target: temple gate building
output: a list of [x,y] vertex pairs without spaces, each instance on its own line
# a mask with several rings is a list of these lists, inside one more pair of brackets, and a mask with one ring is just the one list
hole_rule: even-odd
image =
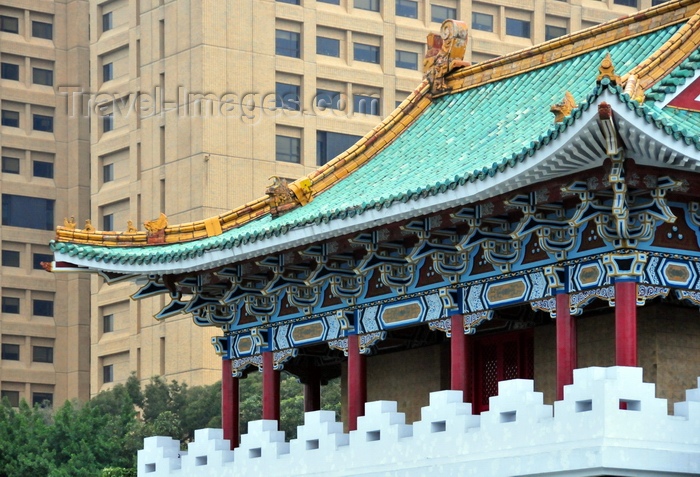
[[[212,474],[313,472],[320,459],[341,474],[368,474],[402,466],[406,475],[420,475],[429,466],[457,474],[491,468],[491,475],[607,475],[691,475],[699,471],[700,390],[691,391],[669,418],[667,400],[678,402],[700,373],[700,234],[700,175],[700,79],[700,1],[679,0],[473,66],[463,60],[468,37],[464,22],[445,20],[438,35],[429,35],[425,79],[393,113],[344,153],[291,184],[277,176],[261,198],[206,220],[172,226],[165,215],[124,232],[58,227],[51,271],[99,273],[108,283],[130,280],[142,285],[132,298],[168,297],[156,320],[190,313],[195,325],[221,328],[212,345],[222,359],[222,434],[204,430],[182,460],[163,437],[148,441],[139,465],[139,474],[179,475],[198,466]],[[289,445],[279,435],[279,373],[283,368],[305,383],[306,424]],[[260,369],[263,374],[263,417],[238,441],[238,379]],[[344,432],[318,411],[321,383],[340,375],[344,380]],[[513,462],[494,467],[500,449],[512,449]],[[416,424],[407,426],[398,410]]]

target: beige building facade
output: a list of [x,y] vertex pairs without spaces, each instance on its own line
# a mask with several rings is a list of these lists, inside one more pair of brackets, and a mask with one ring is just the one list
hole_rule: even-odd
[[[80,223],[88,218],[98,230],[125,230],[165,213],[171,223],[183,223],[216,215],[263,194],[271,175],[294,180],[333,158],[390,113],[419,84],[426,33],[437,31],[442,20],[452,16],[470,24],[467,61],[479,62],[651,6],[653,0],[535,0],[526,2],[503,0],[472,1],[468,0],[217,0],[105,0],[71,1],[26,0],[22,2],[0,2],[0,15],[18,17],[18,33],[0,31],[0,57],[19,66],[19,80],[2,80],[0,93],[3,109],[20,113],[20,128],[2,126],[0,137],[4,157],[20,156],[20,173],[3,172],[2,195],[25,195],[54,201],[53,223],[73,214]],[[130,300],[137,287],[132,282],[107,287],[103,278],[55,277],[32,268],[32,253],[47,253],[51,231],[6,225],[3,200],[2,250],[20,252],[20,267],[2,265],[2,295],[20,299],[20,313],[3,313],[0,329],[3,344],[20,346],[19,360],[0,360],[0,388],[31,400],[32,393],[53,390],[56,399],[89,394],[94,394],[126,379],[133,371],[144,381],[157,374],[196,385],[219,380],[221,366],[208,341],[217,332],[190,326],[189,318],[152,318],[166,303],[161,299]],[[31,161],[38,160],[54,153],[54,180],[32,177]],[[31,37],[33,18],[53,18],[53,41]],[[34,317],[30,311],[32,300],[55,297],[53,319]],[[32,348],[52,341],[56,350],[53,365],[32,362]],[[30,70],[53,62],[53,89],[33,83]],[[49,116],[54,113],[54,134],[33,131],[29,116]],[[28,369],[43,376],[27,383]],[[63,383],[81,390],[68,393]]]
[[2,117],[0,144],[2,155],[0,182],[2,205],[0,292],[1,297],[0,339],[2,350],[0,365],[0,394],[14,405],[24,398],[30,403],[59,402],[72,398],[88,399],[89,395],[90,353],[89,342],[89,317],[90,283],[87,277],[48,274],[42,268],[41,263],[53,260],[47,243],[54,237],[54,228],[63,217],[87,212],[89,204],[89,141],[87,120],[69,116],[61,91],[63,86],[88,87],[88,1],[82,0],[44,1],[0,1],[0,106]]

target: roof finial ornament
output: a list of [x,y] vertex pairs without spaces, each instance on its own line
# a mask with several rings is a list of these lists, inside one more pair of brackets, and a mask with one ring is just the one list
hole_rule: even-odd
[[144,221],[144,225],[147,231],[147,243],[152,244],[165,243],[165,229],[167,228],[168,224],[167,216],[161,211],[159,218],[145,222]]
[[132,234],[138,232],[138,231],[131,220],[128,220],[127,223],[127,228],[126,233]]
[[559,123],[563,121],[565,117],[569,116],[573,109],[577,107],[577,105],[573,96],[569,91],[566,91],[564,99],[560,102],[555,104],[550,107],[550,111],[555,115],[555,123]]
[[75,230],[76,228],[76,222],[74,216],[71,216],[69,220],[69,218],[64,218],[64,220],[63,227],[68,229]]
[[84,231],[90,233],[95,232],[95,227],[91,224],[91,220],[90,219],[86,219],[85,224]]
[[268,203],[270,207],[270,212],[273,217],[277,217],[297,206],[297,202],[294,198],[294,195],[288,184],[286,179],[274,175],[269,177],[273,181],[272,185],[268,186],[265,192],[268,196]]
[[167,216],[161,211],[159,218],[150,221],[144,222],[144,225],[149,234],[154,234],[166,228],[168,224],[167,220]]
[[448,90],[444,77],[455,68],[471,65],[463,60],[467,44],[467,23],[451,19],[447,19],[442,24],[439,36],[433,33],[429,34],[427,38],[428,50],[424,59],[423,72],[430,83],[434,92],[438,93]]
[[621,83],[620,77],[615,74],[615,70],[610,53],[608,52],[605,57],[602,61],[599,67],[599,74],[596,80],[599,84],[603,79],[608,79],[611,84],[616,85]]

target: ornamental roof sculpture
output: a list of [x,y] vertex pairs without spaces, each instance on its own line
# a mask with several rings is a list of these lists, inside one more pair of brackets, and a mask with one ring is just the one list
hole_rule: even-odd
[[[636,163],[696,172],[700,166],[700,109],[673,107],[672,102],[687,88],[697,84],[697,72],[700,67],[700,0],[674,0],[650,9],[472,66],[461,60],[467,42],[466,29],[462,22],[445,21],[441,36],[430,36],[425,79],[395,111],[346,151],[312,173],[279,189],[274,186],[262,197],[216,217],[186,224],[168,225],[164,215],[155,221],[164,227],[146,231],[100,232],[89,226],[78,230],[73,219],[58,228],[51,246],[55,254],[53,272],[81,270],[126,276],[180,274],[238,263],[371,228],[479,202],[540,181],[599,166],[605,158],[573,140],[576,133],[587,130],[600,137],[598,104],[609,104],[621,136],[635,136],[639,140],[625,144]],[[564,99],[561,121],[553,122],[551,108]],[[654,131],[641,138],[636,131],[650,128]]]

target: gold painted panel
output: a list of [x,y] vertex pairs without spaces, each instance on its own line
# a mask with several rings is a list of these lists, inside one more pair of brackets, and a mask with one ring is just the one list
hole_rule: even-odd
[[492,286],[487,290],[487,298],[490,303],[495,303],[507,301],[520,298],[523,296],[526,290],[526,285],[522,280],[518,280]]
[[294,327],[291,334],[293,341],[297,342],[301,342],[315,339],[319,339],[323,336],[324,328],[321,322],[313,322],[311,323],[301,324]]
[[394,324],[409,321],[414,321],[420,317],[423,309],[419,303],[414,302],[403,305],[390,307],[384,310],[381,317],[384,322],[388,324]]

